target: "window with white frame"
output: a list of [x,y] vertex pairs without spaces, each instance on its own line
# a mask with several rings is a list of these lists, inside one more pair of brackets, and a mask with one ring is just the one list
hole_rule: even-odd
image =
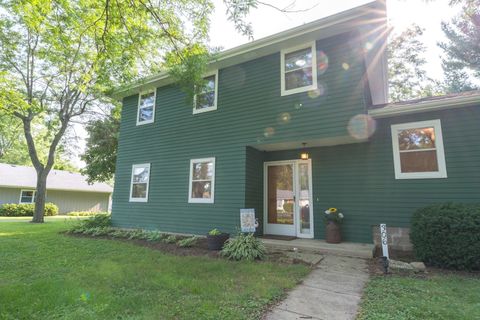
[[281,51],[281,96],[312,90],[317,88],[316,50],[315,42],[311,42],[311,43],[287,49]]
[[21,190],[20,199],[19,203],[33,203],[35,202],[36,192],[35,190]]
[[147,202],[148,200],[149,181],[150,173],[150,164],[149,163],[145,164],[134,164],[132,167],[131,185],[130,196],[130,202]]
[[156,90],[153,91],[139,94],[138,108],[137,119],[137,125],[147,124],[154,122],[155,110],[155,106]]
[[434,178],[446,178],[447,176],[442,133],[441,124],[440,120],[425,121],[392,125],[391,128],[395,173],[396,179],[411,179]]
[[194,103],[193,114],[205,112],[215,110],[217,109],[218,81],[218,70],[204,78],[205,83],[203,89],[202,87],[201,93],[197,94],[194,99]]
[[214,191],[215,169],[215,158],[206,158],[202,159],[192,159],[190,162],[189,195],[189,203],[214,203]]

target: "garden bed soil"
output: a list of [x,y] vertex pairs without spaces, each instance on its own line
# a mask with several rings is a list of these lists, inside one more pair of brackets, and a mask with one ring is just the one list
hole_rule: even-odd
[[[206,238],[198,238],[197,242],[191,247],[181,247],[176,244],[165,243],[160,241],[151,241],[136,239],[117,238],[108,236],[95,236],[80,234],[65,233],[64,235],[84,238],[113,240],[131,243],[140,246],[146,247],[177,256],[203,256],[211,258],[221,258],[220,251],[213,251],[208,249],[207,240]],[[285,264],[303,264],[310,267],[310,264],[301,260],[293,259],[283,252],[281,251],[267,251],[267,255],[264,261]],[[187,237],[177,236],[178,241]]]

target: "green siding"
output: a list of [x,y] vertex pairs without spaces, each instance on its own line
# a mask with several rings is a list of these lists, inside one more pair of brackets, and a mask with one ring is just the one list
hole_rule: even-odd
[[[343,232],[346,241],[371,242],[371,227],[380,223],[386,223],[391,226],[408,227],[412,213],[418,208],[429,204],[447,201],[480,202],[480,145],[477,140],[480,135],[480,107],[473,107],[439,112],[419,114],[388,119],[377,120],[377,129],[370,141],[366,143],[309,149],[312,163],[315,233],[315,238],[324,238],[323,211],[329,207],[338,207],[346,216]],[[434,119],[441,119],[448,178],[442,179],[425,179],[395,180],[390,125],[394,124]],[[289,159],[298,157],[299,150],[266,153],[266,161]]]
[[[361,46],[348,35],[317,42],[317,51],[323,51],[329,56],[329,66],[326,72],[318,77],[324,94],[316,97],[303,93],[281,97],[280,92],[280,52],[235,66],[219,70],[218,99],[218,110],[192,116],[192,107],[186,103],[185,96],[178,87],[172,85],[158,88],[156,98],[155,123],[136,126],[138,94],[124,99],[113,206],[113,221],[115,225],[126,227],[158,228],[165,231],[189,233],[205,233],[214,226],[233,233],[239,225],[239,209],[252,206],[261,210],[260,199],[251,197],[251,191],[245,188],[246,182],[258,184],[258,179],[251,174],[256,170],[251,163],[247,163],[247,147],[262,143],[271,143],[343,136],[347,135],[346,124],[353,115],[365,112],[363,81],[364,66],[360,55],[356,53]],[[216,157],[215,204],[188,204],[189,163],[192,158]],[[147,203],[129,203],[131,165],[139,163],[151,163],[149,199]],[[288,113],[291,119],[286,124],[279,119],[283,113]],[[274,134],[267,137],[263,134],[266,128],[274,128]],[[343,62],[350,64],[347,71],[342,66]],[[248,178],[245,169],[249,170]]]

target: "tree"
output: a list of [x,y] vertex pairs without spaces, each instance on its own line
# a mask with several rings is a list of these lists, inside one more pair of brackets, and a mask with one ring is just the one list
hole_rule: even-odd
[[480,80],[480,0],[461,0],[451,1],[451,5],[462,3],[462,12],[449,23],[442,22],[442,29],[447,39],[447,41],[438,44],[444,51],[446,55],[442,62],[445,76],[445,86],[447,92],[458,92],[476,89],[475,85],[470,80],[471,74]]
[[[167,52],[175,52],[181,61],[193,46],[198,54],[205,50],[199,44],[206,38],[208,27],[208,15],[212,8],[209,0],[196,0],[173,2],[159,1],[154,3],[148,0],[118,0],[114,1],[82,0],[60,1],[38,0],[34,1],[18,0],[5,0],[0,3],[0,107],[2,111],[21,120],[30,158],[37,174],[35,210],[32,222],[43,222],[47,177],[55,162],[56,153],[67,130],[74,119],[93,114],[100,97],[112,87],[136,79],[141,71],[156,72],[162,64],[157,61]],[[45,118],[48,131],[48,154],[45,162],[40,158],[34,132],[33,122],[40,117]],[[162,61],[165,66],[169,61]]]
[[85,174],[89,183],[96,181],[101,182],[112,182],[115,172],[116,161],[121,109],[119,106],[111,110],[111,114],[103,119],[99,119],[91,122],[87,125],[86,130],[89,135],[86,145],[86,151],[80,158],[86,163],[86,167],[82,170],[82,174]]
[[439,86],[433,80],[428,77],[424,68],[426,61],[423,55],[426,51],[426,47],[419,38],[423,35],[423,29],[417,25],[413,25],[400,34],[391,36],[387,49],[388,61],[389,90],[390,100],[394,102],[409,100],[439,94],[438,90]]

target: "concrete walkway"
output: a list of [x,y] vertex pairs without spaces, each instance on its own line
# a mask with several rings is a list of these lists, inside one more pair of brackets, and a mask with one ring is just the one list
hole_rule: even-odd
[[327,255],[302,283],[289,293],[288,297],[266,315],[265,320],[317,319],[334,320],[355,319],[364,286],[369,277],[366,260],[363,259],[331,255]]

